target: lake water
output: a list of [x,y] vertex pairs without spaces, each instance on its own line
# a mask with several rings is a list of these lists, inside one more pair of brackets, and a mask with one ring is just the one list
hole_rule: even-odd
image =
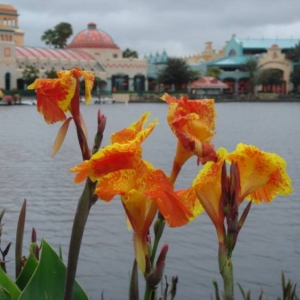
[[[288,197],[277,198],[270,204],[253,205],[245,225],[240,234],[233,256],[235,279],[247,290],[252,289],[253,299],[257,299],[261,286],[265,295],[264,299],[275,299],[281,295],[281,271],[294,281],[300,283],[300,200],[299,196],[300,176],[300,103],[217,103],[217,133],[214,141],[216,148],[223,146],[232,151],[239,142],[256,145],[266,151],[278,153],[286,159],[288,172],[293,180],[294,193]],[[5,208],[2,248],[11,240],[14,246],[17,219],[24,198],[27,199],[26,233],[24,243],[24,254],[27,254],[31,228],[36,227],[39,240],[44,237],[56,250],[61,244],[66,262],[73,217],[83,185],[75,185],[69,169],[80,162],[81,158],[73,124],[60,151],[54,158],[50,157],[52,147],[59,125],[47,125],[33,106],[0,107],[0,209]],[[92,209],[86,228],[80,255],[77,278],[89,295],[92,300],[100,299],[102,289],[106,299],[120,300],[127,299],[129,276],[133,260],[132,233],[127,231],[123,209],[119,200],[115,200],[109,203],[98,201]],[[213,292],[212,278],[216,278],[222,289],[217,260],[217,240],[214,227],[204,212],[201,216],[183,228],[166,229],[161,241],[170,245],[165,273],[170,281],[172,276],[179,275],[177,300],[211,299]],[[144,145],[144,158],[149,161],[156,167],[170,173],[175,147],[175,139],[166,122],[167,105],[158,103],[152,104],[131,104],[127,105],[123,104],[81,106],[91,140],[95,132],[98,107],[107,117],[107,125],[103,145],[108,144],[110,134],[127,126],[138,118],[142,112],[151,111],[151,118],[158,117],[159,124]],[[196,159],[192,157],[184,167],[176,184],[176,188],[187,188],[197,173]],[[7,265],[10,275],[14,273],[14,252],[12,247],[8,257],[10,261]],[[236,289],[237,299],[241,299],[238,289]]]

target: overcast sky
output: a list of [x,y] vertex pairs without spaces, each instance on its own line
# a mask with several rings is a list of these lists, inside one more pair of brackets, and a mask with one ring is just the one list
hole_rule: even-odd
[[67,0],[5,0],[1,3],[13,5],[19,12],[19,27],[25,31],[25,46],[45,46],[40,38],[46,30],[52,28],[61,21],[71,23],[74,34],[68,41],[69,43],[76,33],[87,28],[87,23],[95,22],[98,28],[108,33],[122,50],[128,47],[139,52],[140,56],[165,50],[171,56],[185,56],[204,51],[204,43],[208,41],[213,42],[213,48],[219,50],[234,33],[241,38],[288,38],[300,39],[300,0],[194,0]]

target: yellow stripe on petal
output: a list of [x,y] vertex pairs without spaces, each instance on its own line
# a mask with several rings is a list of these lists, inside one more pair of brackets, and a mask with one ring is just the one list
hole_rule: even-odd
[[91,92],[93,88],[94,84],[94,80],[95,78],[93,73],[91,72],[86,71],[82,71],[82,74],[84,78],[85,84],[85,97],[86,99],[85,104],[89,104],[91,100]]
[[223,224],[224,218],[224,214],[222,209],[221,200],[221,176],[222,166],[227,153],[226,149],[221,148],[217,151],[218,157],[218,161],[215,163],[211,162],[207,162],[197,176],[193,182],[193,186],[195,190],[197,196],[201,204],[205,210],[216,227],[219,228]]
[[134,243],[135,257],[139,268],[142,274],[146,273],[145,272],[146,266],[146,256],[148,256],[149,257],[147,244],[146,237],[147,236],[142,236],[136,233],[134,233],[133,239]]

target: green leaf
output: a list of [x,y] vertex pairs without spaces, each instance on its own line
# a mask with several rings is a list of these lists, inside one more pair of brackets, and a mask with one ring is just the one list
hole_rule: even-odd
[[24,289],[31,278],[38,265],[38,262],[34,255],[31,253],[28,258],[25,265],[16,281],[17,286],[22,290]]
[[1,286],[0,287],[0,300],[10,300],[12,299],[9,292],[7,290]]
[[[55,251],[51,247],[45,240],[42,240],[42,251],[40,259],[38,266],[31,279],[25,288],[19,299],[20,300],[30,300],[34,299],[45,300],[54,300],[63,299],[66,273],[66,267]],[[73,294],[73,300],[88,300],[88,297],[79,284],[75,282]]]
[[20,213],[18,221],[16,237],[15,256],[15,266],[16,278],[18,277],[21,271],[22,265],[21,267],[22,261],[22,253],[23,239],[25,223],[26,213],[26,207],[27,203],[25,198],[20,212]]
[[[13,300],[18,300],[21,293],[21,292],[17,286],[8,275],[4,272],[2,268],[0,266],[0,300],[8,299]],[[9,297],[9,298],[6,297],[10,296]]]

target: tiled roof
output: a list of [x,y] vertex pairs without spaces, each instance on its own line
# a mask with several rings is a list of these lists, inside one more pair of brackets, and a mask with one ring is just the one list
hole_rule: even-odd
[[215,77],[205,76],[206,77],[202,77],[197,80],[190,83],[189,86],[193,88],[210,88],[225,89],[229,87],[224,83],[216,78]]
[[249,58],[253,58],[253,56],[251,55],[243,55],[241,56],[232,56],[226,57],[206,63],[206,66],[228,66],[243,65]]
[[96,24],[92,22],[88,24],[88,28],[80,32],[74,37],[72,41],[67,47],[68,48],[102,48],[115,49],[119,49],[119,48],[114,42],[112,38],[105,32],[96,28]]
[[63,59],[72,59],[89,60],[94,61],[95,59],[89,54],[83,51],[75,49],[52,49],[48,48],[32,47],[26,47],[16,46],[16,54],[18,58],[28,57],[37,58]]

